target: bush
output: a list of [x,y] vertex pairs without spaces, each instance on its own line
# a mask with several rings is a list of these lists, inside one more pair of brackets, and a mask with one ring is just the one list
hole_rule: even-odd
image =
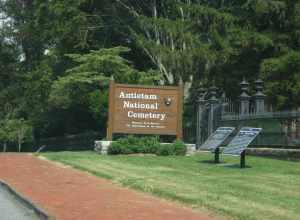
[[157,155],[162,156],[174,155],[174,145],[172,144],[161,144],[156,153]]
[[156,136],[154,137],[146,137],[140,138],[140,140],[144,146],[144,152],[142,153],[156,154],[157,150],[159,149],[161,145],[159,139],[160,138]]
[[176,140],[173,144],[174,151],[174,155],[185,155],[187,151],[187,147],[186,146],[182,140]]
[[176,140],[174,143],[170,144],[165,144],[161,145],[156,153],[156,154],[161,156],[174,155],[185,155],[187,150],[186,145],[180,140]]
[[119,139],[116,141],[112,143],[112,144],[108,149],[108,154],[132,154],[137,153],[154,154],[163,156],[172,155],[185,155],[186,151],[186,147],[184,143],[183,142],[178,140],[176,141],[172,144],[160,144],[159,139],[159,137],[143,137],[141,138],[130,135],[128,137]]
[[140,138],[130,135],[126,138],[122,138],[112,143],[108,150],[108,154],[122,154],[143,153],[148,153],[155,154],[160,144],[159,142],[159,138],[157,137],[146,137]]

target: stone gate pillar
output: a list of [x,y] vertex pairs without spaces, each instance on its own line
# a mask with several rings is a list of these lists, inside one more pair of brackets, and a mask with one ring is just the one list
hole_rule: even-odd
[[298,117],[296,120],[296,137],[297,139],[300,138],[300,120]]
[[203,141],[202,132],[203,134],[203,124],[204,126],[203,118],[203,114],[205,110],[206,107],[205,104],[206,103],[205,98],[206,90],[201,86],[198,91],[197,106],[197,110],[196,135],[196,148],[198,149],[202,143]]
[[244,78],[243,80],[240,84],[242,92],[242,93],[239,98],[240,98],[240,114],[241,116],[250,114],[249,113],[250,105],[250,98],[251,98],[248,94],[248,90],[249,84]]
[[216,97],[217,91],[217,87],[213,86],[211,87],[210,88],[210,96],[211,96],[209,100],[208,99],[209,106],[208,123],[208,136],[213,133],[214,129],[214,123],[215,117],[214,113],[215,109],[216,108],[218,103],[218,99]]
[[255,112],[256,114],[260,114],[265,112],[265,97],[266,97],[264,93],[263,92],[263,81],[260,79],[259,79],[255,81],[256,89],[256,94],[254,95],[255,103]]

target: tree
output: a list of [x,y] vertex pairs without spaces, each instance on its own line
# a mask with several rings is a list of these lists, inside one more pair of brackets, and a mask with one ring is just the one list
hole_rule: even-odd
[[300,103],[300,52],[290,52],[285,55],[275,58],[266,59],[262,64],[261,69],[262,76],[267,83],[266,88],[266,93],[271,99],[272,104],[278,109],[293,110],[298,110]]
[[181,77],[185,83],[185,95],[188,96],[188,89],[192,86],[197,87],[200,81],[209,87],[214,81],[219,87],[223,87],[229,94],[233,95],[237,94],[236,85],[243,77],[247,77],[254,78],[258,76],[259,66],[263,59],[269,57],[274,45],[272,39],[267,35],[260,33],[256,28],[254,23],[248,21],[246,17],[250,15],[250,1],[224,1],[216,0],[212,1],[200,0],[191,0],[165,1],[153,0],[146,4],[141,4],[140,2],[119,0],[118,4],[124,8],[131,14],[135,21],[128,25],[130,36],[156,66],[163,76],[165,84],[175,84]]
[[[91,128],[91,124],[95,124],[103,130],[105,131],[105,126],[107,117],[108,101],[108,81],[112,75],[118,82],[122,83],[153,84],[159,80],[159,74],[154,71],[142,72],[135,69],[131,66],[130,62],[121,56],[129,52],[129,49],[124,47],[114,47],[116,48],[103,49],[91,52],[83,55],[79,54],[68,54],[67,56],[71,58],[75,64],[73,68],[68,69],[65,76],[59,78],[53,83],[49,99],[50,104],[57,109],[68,110],[74,109],[81,110],[81,116],[86,115],[91,120],[89,125]],[[76,120],[79,120],[79,115],[77,115]]]
[[[190,93],[190,99],[185,100],[194,103],[200,82],[207,87],[214,83],[232,98],[240,95],[240,89],[237,85],[245,76],[249,82],[261,77],[265,79],[267,92],[278,109],[295,109],[299,103],[298,69],[300,41],[300,0],[151,0],[147,1],[125,0],[100,0],[96,1],[82,0],[26,0],[6,0],[0,2],[0,118],[18,119],[23,118],[32,126],[36,138],[73,134],[96,130],[104,133],[107,111],[108,79],[112,74],[117,81],[127,83],[152,84],[177,84],[181,77],[184,81],[186,98]],[[193,121],[190,113],[186,112],[187,120]],[[279,78],[283,83],[278,83]]]
[[9,141],[9,130],[7,124],[7,120],[2,120],[4,121],[0,121],[0,140],[3,144],[3,152],[6,152],[7,148],[7,144]]
[[235,19],[230,13],[215,9],[207,4],[198,4],[202,1],[159,1],[153,0],[146,4],[140,4],[133,1],[118,1],[118,3],[129,11],[135,19],[136,22],[129,26],[132,37],[136,42],[138,46],[140,46],[163,75],[165,84],[175,84],[181,77],[186,83],[186,88],[188,89],[192,80],[196,82],[207,77],[211,72],[212,67],[226,62],[228,56],[233,53],[229,46],[228,39],[233,28]]
[[11,142],[15,142],[17,145],[18,151],[21,152],[22,148],[22,144],[26,141],[31,141],[33,138],[32,127],[29,122],[28,122],[23,119],[10,119],[7,121],[8,135],[9,139]]

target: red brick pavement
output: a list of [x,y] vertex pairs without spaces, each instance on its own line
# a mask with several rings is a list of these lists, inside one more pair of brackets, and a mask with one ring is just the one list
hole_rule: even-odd
[[213,218],[206,215],[187,208],[180,207],[179,205],[169,202],[129,189],[121,187],[108,181],[71,168],[59,166],[54,163],[44,160],[39,159],[29,154],[0,154],[0,179],[4,181],[28,198],[58,220],[212,220]]

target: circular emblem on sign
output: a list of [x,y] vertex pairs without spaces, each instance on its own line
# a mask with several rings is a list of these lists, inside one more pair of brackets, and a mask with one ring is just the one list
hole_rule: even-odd
[[168,97],[169,98],[164,98],[164,102],[166,106],[170,106],[172,102],[172,99]]

